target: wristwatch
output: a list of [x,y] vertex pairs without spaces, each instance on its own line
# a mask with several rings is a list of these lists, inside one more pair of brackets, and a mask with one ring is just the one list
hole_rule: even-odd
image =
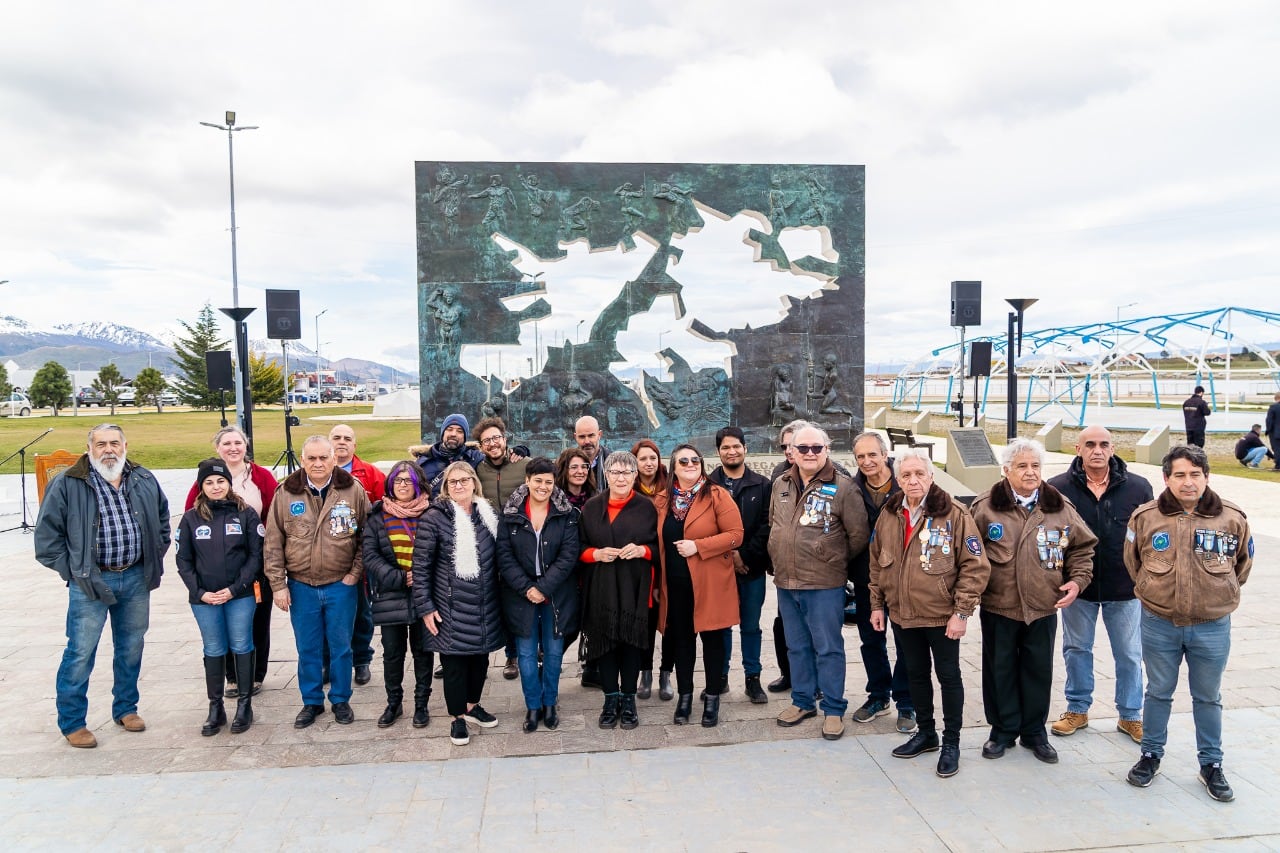
[[963,621],[967,621],[970,617],[966,615],[959,613],[954,613],[955,617],[960,619]]

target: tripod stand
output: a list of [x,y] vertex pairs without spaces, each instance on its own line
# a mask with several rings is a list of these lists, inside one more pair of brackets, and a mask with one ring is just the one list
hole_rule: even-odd
[[19,525],[0,532],[7,532],[20,529],[25,533],[30,533],[35,527],[28,522],[27,509],[25,460],[26,450],[52,432],[54,428],[49,428],[0,462],[0,466],[6,463],[16,456],[20,458],[20,490],[22,510],[22,521]]
[[291,427],[300,425],[300,419],[293,415],[289,382],[289,373],[287,349],[287,341],[281,340],[283,364],[283,374],[285,378],[285,393],[284,412],[286,447],[273,464],[272,469],[278,468],[282,462],[286,463],[287,473],[291,474],[300,467],[298,460],[292,446]]

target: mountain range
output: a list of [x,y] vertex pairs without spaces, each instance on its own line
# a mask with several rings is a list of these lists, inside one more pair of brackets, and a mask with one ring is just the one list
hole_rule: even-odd
[[[112,360],[127,378],[132,378],[140,370],[150,365],[167,374],[174,371],[172,338],[165,340],[129,326],[103,321],[61,324],[48,328],[39,328],[17,317],[0,314],[0,364],[12,360],[21,368],[35,369],[49,361],[60,363],[69,370],[95,370]],[[362,359],[348,358],[332,360],[321,358],[321,369],[334,370],[341,382],[362,383],[371,380],[381,383],[415,381],[416,377],[390,366]],[[290,341],[289,346],[290,369],[315,369],[316,354],[298,341]],[[249,340],[250,351],[264,354],[269,361],[280,362],[282,358],[280,342],[269,340]]]

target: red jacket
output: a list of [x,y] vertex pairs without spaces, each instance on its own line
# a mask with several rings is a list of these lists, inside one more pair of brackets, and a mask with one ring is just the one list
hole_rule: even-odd
[[[246,461],[250,468],[250,479],[258,487],[263,499],[263,507],[259,517],[265,520],[268,515],[272,499],[278,487],[278,483],[269,470],[251,461]],[[184,512],[191,509],[199,492],[200,483],[196,482],[192,486],[187,497],[184,508]]]
[[364,488],[371,504],[384,498],[386,477],[377,467],[362,460],[357,456],[353,454],[350,473]]

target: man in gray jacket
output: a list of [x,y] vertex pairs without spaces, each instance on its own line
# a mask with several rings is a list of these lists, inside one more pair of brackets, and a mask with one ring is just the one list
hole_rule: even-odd
[[145,634],[149,625],[149,593],[159,585],[163,571],[163,558],[171,542],[168,501],[151,472],[127,461],[127,442],[120,426],[100,423],[89,431],[86,455],[50,483],[41,506],[35,533],[35,551],[38,562],[58,572],[68,588],[67,643],[55,682],[59,729],[72,747],[95,748],[98,740],[87,728],[88,685],[102,631],[109,616],[111,622],[114,668],[112,719],[130,733],[145,731],[145,723],[138,713],[138,685]]

